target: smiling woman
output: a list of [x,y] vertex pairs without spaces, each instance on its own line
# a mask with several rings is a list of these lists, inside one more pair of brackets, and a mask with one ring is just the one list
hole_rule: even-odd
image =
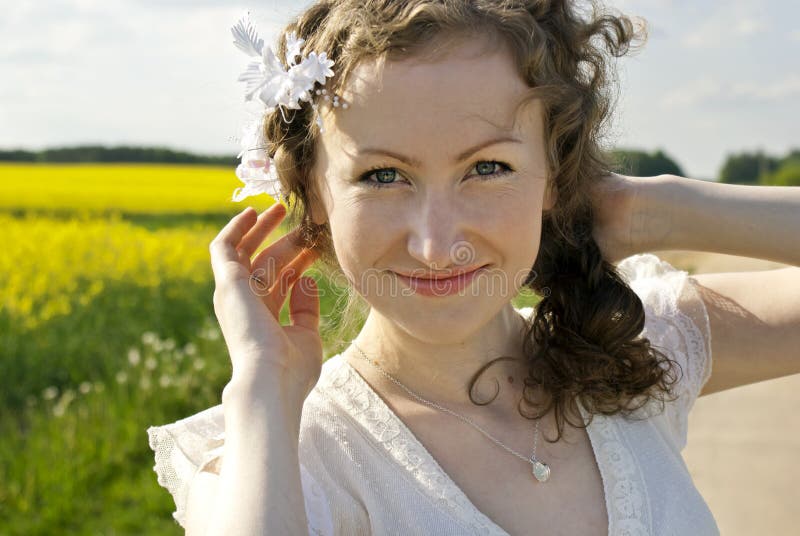
[[[611,174],[600,143],[611,109],[610,58],[623,55],[640,35],[627,17],[596,9],[582,14],[576,2],[535,0],[510,2],[433,0],[393,1],[317,1],[287,27],[274,55],[260,50],[251,30],[240,31],[277,78],[264,77],[259,64],[249,70],[251,92],[264,90],[269,103],[295,95],[298,100],[267,109],[262,137],[283,191],[290,193],[289,221],[298,226],[299,243],[287,239],[250,260],[255,247],[283,216],[283,208],[274,208],[255,220],[248,210],[230,222],[211,246],[218,291],[214,299],[235,369],[221,405],[177,423],[150,429],[160,479],[176,497],[178,521],[199,531],[209,526],[241,533],[297,533],[306,527],[321,534],[718,534],[716,524],[680,459],[688,412],[711,371],[708,316],[688,276],[651,255],[633,255],[615,266],[604,256],[593,235],[596,184],[614,179],[616,207],[630,211],[637,181]],[[292,291],[292,326],[282,326],[275,320],[287,293],[283,283],[318,257],[368,304],[368,317],[353,342],[321,366],[318,302],[313,294]],[[325,91],[280,93],[283,62],[292,69],[313,55],[334,63]],[[247,291],[252,275],[274,261],[266,273],[276,284],[254,300]],[[526,314],[511,303],[523,288],[539,293],[543,300]],[[622,251],[632,245],[613,237]]]

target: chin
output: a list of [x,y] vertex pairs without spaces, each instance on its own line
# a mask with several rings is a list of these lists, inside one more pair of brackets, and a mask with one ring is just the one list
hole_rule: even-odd
[[[393,323],[399,328],[420,341],[432,344],[459,344],[470,338],[477,331],[483,328],[490,319],[491,315],[484,318],[481,312],[487,313],[492,310],[494,305],[488,302],[486,296],[453,296],[442,299],[432,299],[435,303],[420,304],[416,296],[398,298],[384,303],[372,305],[374,309],[381,315]],[[446,303],[453,297],[453,302]]]

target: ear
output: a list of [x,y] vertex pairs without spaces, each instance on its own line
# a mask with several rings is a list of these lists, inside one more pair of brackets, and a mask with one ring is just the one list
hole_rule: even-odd
[[328,219],[326,210],[323,203],[315,192],[311,192],[309,196],[309,205],[308,210],[311,221],[315,224],[320,225],[326,223]]
[[544,195],[543,206],[543,211],[548,212],[552,210],[556,203],[557,199],[557,192],[552,181],[548,180]]

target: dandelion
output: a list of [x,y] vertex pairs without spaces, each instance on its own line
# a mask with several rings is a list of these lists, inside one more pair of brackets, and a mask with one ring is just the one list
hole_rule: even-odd
[[58,396],[58,388],[54,386],[49,386],[51,387],[48,387],[44,390],[42,395],[45,400],[52,400]]
[[189,342],[184,346],[183,351],[186,355],[194,355],[196,352],[196,345],[193,343]]
[[76,397],[75,392],[69,389],[64,391],[62,395],[57,402],[53,408],[53,412],[54,416],[59,417],[63,416],[65,414],[66,410],[72,401]]
[[195,370],[202,370],[205,366],[205,362],[201,359],[196,359],[194,362],[193,366]]
[[173,350],[176,346],[175,342],[173,339],[169,338],[164,341],[163,348],[167,350]]
[[92,383],[88,382],[82,382],[79,387],[79,390],[81,394],[88,394],[92,389]]
[[151,345],[157,341],[158,339],[157,335],[153,332],[147,331],[142,334],[141,339],[144,345]]
[[174,356],[177,362],[178,361],[179,362],[183,360],[184,354],[184,352],[179,349],[174,352]]
[[158,364],[156,359],[152,357],[148,357],[145,361],[145,367],[149,370],[153,370],[157,367],[157,363]]
[[147,377],[142,377],[140,384],[141,389],[146,391],[150,389],[151,385],[151,380]]
[[123,384],[127,382],[128,378],[127,372],[121,371],[116,374],[116,380],[118,384]]
[[208,326],[200,332],[200,337],[207,340],[215,340],[219,339],[220,334],[218,329],[212,326]]
[[140,351],[136,348],[131,348],[128,352],[128,359],[129,363],[133,366],[137,366],[141,359]]
[[172,384],[171,378],[167,375],[165,374],[160,377],[159,381],[159,385],[164,388],[168,387]]

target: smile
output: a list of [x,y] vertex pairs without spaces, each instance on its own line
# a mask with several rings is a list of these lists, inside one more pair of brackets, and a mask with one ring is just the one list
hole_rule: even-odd
[[468,272],[461,273],[450,277],[443,277],[432,279],[417,277],[412,277],[393,272],[397,277],[401,281],[418,294],[433,297],[440,297],[452,295],[457,293],[466,287],[475,276],[487,270],[487,265]]

